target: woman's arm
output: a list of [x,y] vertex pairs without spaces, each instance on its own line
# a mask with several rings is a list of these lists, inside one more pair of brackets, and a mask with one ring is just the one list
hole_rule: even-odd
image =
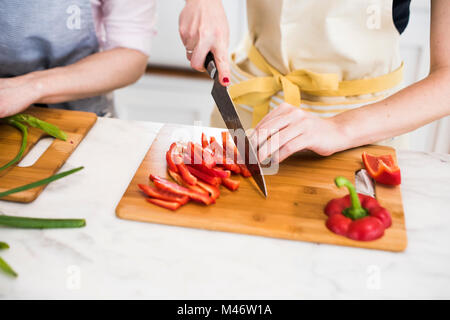
[[[448,33],[450,29],[450,0],[433,0],[431,15],[431,66],[430,73],[427,78],[404,89],[382,101],[342,113],[330,119],[322,119],[294,107],[285,104],[281,105],[266,116],[258,125],[252,137],[254,143],[261,147],[259,154],[261,160],[265,159],[273,153],[275,161],[282,161],[293,153],[307,148],[322,155],[328,155],[351,148],[376,142],[408,132],[443,117],[450,115],[450,37]],[[276,138],[278,142],[270,141],[273,134],[272,139]]]
[[102,51],[87,57],[71,65],[43,71],[34,72],[13,78],[0,79],[0,118],[20,112],[27,108],[31,103],[57,103],[99,95],[135,82],[144,72],[150,52],[151,39],[155,32],[154,28],[156,20],[156,0],[134,0],[131,7],[128,1],[116,0],[104,0],[100,1],[91,1],[97,37]]
[[449,33],[450,27],[450,2],[445,0],[433,0],[431,15],[431,64],[430,73],[427,78],[408,87],[380,102],[340,114],[335,119],[345,130],[349,140],[348,148],[379,141],[411,131],[435,120],[450,115],[450,37]]
[[99,95],[128,85],[138,80],[144,72],[147,64],[148,56],[137,50],[124,48],[116,48],[107,51],[96,53],[68,66],[55,68],[47,70],[34,72],[18,77],[7,79],[0,79],[0,118],[18,113],[26,109],[31,103],[43,103],[54,104]]
[[39,94],[39,99],[35,102],[52,104],[94,96],[106,93],[116,89],[124,87],[137,81],[143,74],[146,68],[148,57],[142,53],[136,50],[124,48],[117,48],[89,56],[72,65],[37,72],[29,74],[31,84]]

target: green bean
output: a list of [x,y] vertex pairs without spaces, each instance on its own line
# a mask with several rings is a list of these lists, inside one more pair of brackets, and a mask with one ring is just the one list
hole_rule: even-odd
[[16,228],[29,229],[45,229],[68,228],[80,228],[86,226],[86,221],[83,219],[43,219],[39,218],[19,217],[12,216],[0,215],[0,226],[4,226]]
[[61,140],[66,141],[67,140],[67,136],[65,132],[59,129],[58,127],[54,125],[27,114],[17,114],[6,119],[12,119],[20,122],[25,123],[35,128],[37,128],[42,130],[51,136]]
[[0,198],[2,198],[12,194],[27,190],[38,187],[44,185],[46,185],[56,180],[58,180],[83,169],[85,167],[79,167],[74,169],[60,173],[44,179],[22,186],[2,192],[0,192]]
[[4,260],[0,257],[0,270],[2,270],[7,274],[13,277],[17,277],[18,275]]
[[18,129],[22,132],[22,143],[18,153],[17,154],[14,159],[9,162],[0,168],[0,171],[4,170],[8,168],[21,160],[27,145],[28,135],[28,130],[26,126],[17,121],[13,119],[6,119],[7,123],[17,128]]
[[0,241],[0,249],[9,249],[9,245],[7,243],[3,242]]

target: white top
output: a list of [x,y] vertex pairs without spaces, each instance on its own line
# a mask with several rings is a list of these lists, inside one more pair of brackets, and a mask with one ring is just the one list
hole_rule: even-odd
[[156,0],[90,0],[92,5],[97,36],[99,40],[100,46],[103,50],[107,50],[118,47],[124,47],[138,50],[150,56],[151,40],[156,33],[155,29],[156,19]]
[[116,218],[114,210],[162,124],[99,118],[95,126],[68,161],[62,170],[84,165],[85,170],[49,185],[37,200],[30,204],[19,204],[0,201],[0,211],[12,215],[67,218],[87,218],[87,228],[67,230],[35,230],[1,229],[0,240],[9,243],[12,248],[0,251],[0,256],[12,265],[19,274],[19,278],[13,279],[0,273],[0,299],[27,298],[133,298],[228,299],[288,298],[450,298],[450,259],[448,246],[450,242],[450,218],[448,206],[450,190],[450,156],[400,151],[398,157],[403,176],[402,189],[409,245],[405,253],[397,253],[310,243],[127,221]]

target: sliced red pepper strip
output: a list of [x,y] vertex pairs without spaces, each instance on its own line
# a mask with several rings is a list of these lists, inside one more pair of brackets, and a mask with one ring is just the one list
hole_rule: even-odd
[[230,171],[226,171],[220,168],[215,167],[213,168],[207,168],[206,166],[202,165],[191,165],[195,168],[200,171],[204,172],[204,173],[214,177],[225,178],[231,177],[229,176],[231,175]]
[[252,176],[250,171],[248,169],[246,165],[244,164],[241,164],[237,165],[241,168],[240,169],[241,172],[240,172],[242,176],[247,178]]
[[177,145],[176,143],[172,143],[169,149],[166,153],[166,161],[169,168],[171,170],[175,172],[178,172],[175,161],[174,160],[174,150],[176,149]]
[[229,189],[229,190],[234,191],[238,189],[240,185],[240,181],[238,180],[234,180],[230,178],[223,178],[222,180],[222,184]]
[[173,202],[178,202],[181,204],[185,204],[189,201],[189,197],[185,196],[182,196],[165,191],[156,188],[152,186],[142,184],[138,184],[138,186],[146,195],[150,197]]
[[205,133],[202,132],[201,139],[203,149],[204,148],[208,147],[209,144],[208,139]]
[[367,170],[369,174],[376,182],[388,185],[397,185],[401,184],[401,174],[400,169],[397,165],[392,155],[373,156],[363,151],[362,159]]
[[196,185],[191,185],[187,184],[179,174],[174,172],[170,170],[168,170],[169,174],[172,178],[174,180],[179,184],[198,193],[208,195],[208,192]]
[[180,162],[182,163],[176,165],[177,168],[183,179],[187,184],[192,185],[196,185],[197,183],[197,178],[193,175],[190,172],[184,163]]
[[235,163],[239,166],[241,175],[244,177],[251,177],[251,173],[246,166],[240,155],[236,146],[233,142],[232,146],[230,140],[228,140],[228,132],[222,132],[222,136],[224,147],[224,149],[227,148],[227,153],[228,157],[231,152],[232,152],[234,158]]
[[191,173],[192,174],[199,179],[205,182],[215,186],[219,186],[221,182],[221,179],[217,177],[211,176],[197,169],[190,165],[187,166],[188,169]]
[[200,202],[202,202],[207,205],[213,203],[213,199],[212,199],[207,195],[200,193],[179,185],[157,176],[150,174],[150,178],[154,183],[157,188],[171,192],[176,194],[183,195],[187,196],[193,200]]
[[223,170],[225,169],[218,167],[214,167],[216,168],[213,168],[217,176],[221,178],[229,178],[231,175],[231,171],[229,170]]
[[209,193],[210,197],[214,199],[214,200],[218,198],[220,195],[220,191],[217,187],[201,181],[198,181],[197,185]]
[[178,202],[168,201],[163,200],[159,199],[151,198],[147,198],[146,200],[151,203],[167,209],[174,211],[178,209],[182,204]]
[[209,168],[215,167],[216,163],[216,162],[212,153],[208,148],[203,149],[200,145],[190,142],[189,142],[187,146],[186,154],[188,155],[187,159],[190,159],[187,163],[185,159],[185,163],[190,164],[202,164]]
[[213,153],[208,149],[210,148],[202,148],[202,156],[203,162],[202,164],[207,167],[210,168],[214,167],[216,164]]
[[231,158],[235,162],[233,163],[239,164],[239,160],[237,147],[233,144],[230,141],[228,137],[229,136],[227,131],[223,131],[222,134],[222,144],[224,156],[224,158]]
[[250,172],[245,164],[245,162],[242,158],[235,144],[234,143],[232,144],[228,138],[228,132],[224,131],[223,133],[222,131],[223,146],[224,150],[228,150],[226,152],[228,158],[232,153],[234,158],[233,158],[235,162],[240,168],[240,172],[242,176],[247,178],[251,176],[251,172]]
[[212,150],[216,163],[221,165],[226,169],[231,171],[235,173],[240,173],[241,171],[240,167],[236,164],[235,165],[234,161],[228,158],[224,157],[224,152],[222,147],[217,141],[214,137],[211,137],[211,140],[209,148]]

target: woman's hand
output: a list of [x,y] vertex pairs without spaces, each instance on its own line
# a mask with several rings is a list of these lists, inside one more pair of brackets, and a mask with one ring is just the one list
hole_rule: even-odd
[[0,79],[0,118],[2,118],[16,114],[21,112],[28,108],[32,104],[38,101],[40,97],[38,90],[32,86],[32,82],[19,81],[15,81],[12,79]]
[[179,17],[179,32],[184,45],[186,49],[187,58],[191,63],[191,67],[199,71],[204,71],[204,64],[206,56],[210,50],[214,55],[219,74],[220,83],[225,86],[229,84],[230,75],[228,58],[229,30],[227,18],[222,4],[222,0],[186,0],[186,4]]
[[272,161],[276,163],[281,162],[292,154],[299,151],[306,150],[311,150],[321,155],[326,156],[345,149],[347,140],[344,131],[336,122],[334,118],[321,118],[285,103],[283,103],[264,117],[262,121],[257,125],[250,137],[253,145],[259,147],[258,154],[259,160],[263,161],[272,155]]

